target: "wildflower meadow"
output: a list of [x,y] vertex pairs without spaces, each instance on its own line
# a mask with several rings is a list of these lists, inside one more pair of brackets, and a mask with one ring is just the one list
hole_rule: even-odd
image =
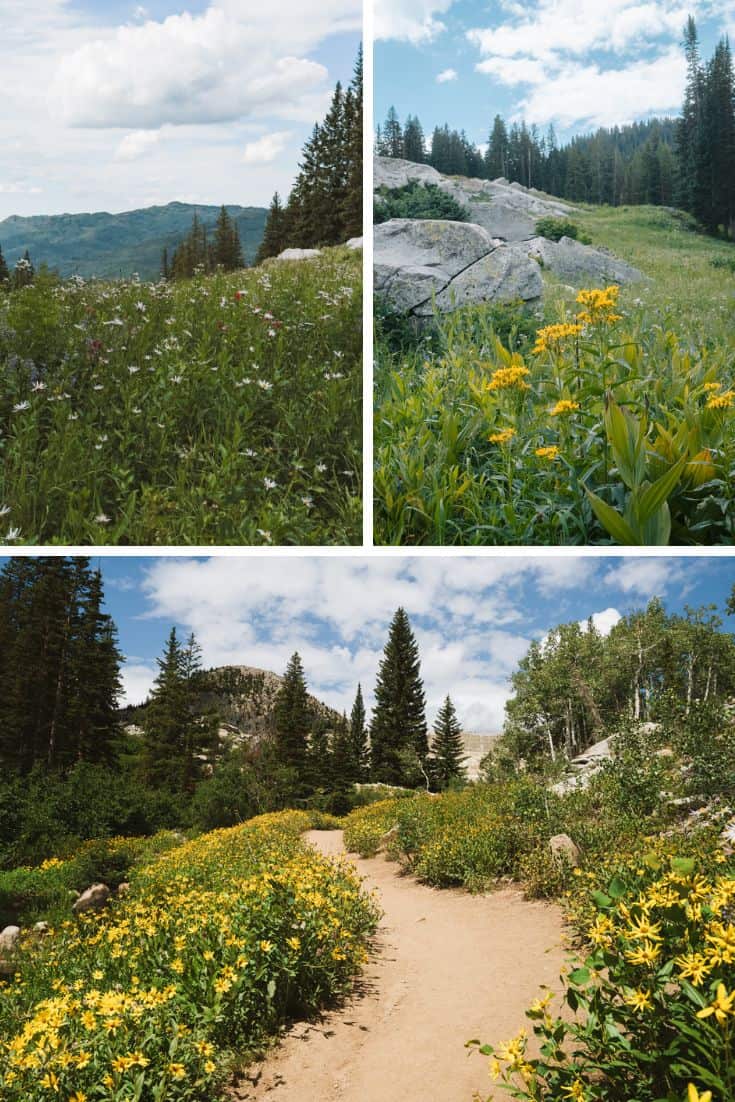
[[33,283],[0,296],[0,542],[36,544],[344,544],[358,541],[361,533],[361,253],[342,248],[299,262],[269,262],[255,269],[149,284],[133,280],[105,283],[38,275]]
[[578,291],[547,278],[544,306],[532,314],[518,306],[461,308],[419,336],[382,325],[378,333],[375,497],[376,539],[385,544],[619,544],[624,545],[729,544],[735,532],[733,408],[735,404],[732,273],[713,263],[733,247],[705,240],[677,224],[671,214],[642,208],[632,215],[619,211],[585,217],[597,244],[602,235],[650,277],[642,287],[588,287]]
[[323,858],[299,839],[311,820],[304,812],[285,812],[258,817],[239,827],[208,834],[159,854],[133,868],[128,891],[102,913],[90,913],[61,921],[45,933],[27,932],[16,956],[16,974],[0,982],[0,1094],[5,1102],[45,1102],[49,1099],[172,1102],[214,1099],[235,1068],[230,1053],[236,1045],[241,1062],[290,1018],[309,1014],[346,987],[365,959],[365,943],[377,920],[376,905],[362,890],[353,868]]

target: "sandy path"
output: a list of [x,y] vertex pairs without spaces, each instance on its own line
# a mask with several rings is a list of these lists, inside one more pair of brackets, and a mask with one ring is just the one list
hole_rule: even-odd
[[[240,1102],[470,1102],[476,1090],[485,1098],[492,1090],[485,1059],[464,1050],[464,1041],[475,1036],[489,1042],[507,1039],[527,1023],[523,1013],[542,983],[556,986],[562,961],[560,912],[554,906],[524,901],[517,891],[506,890],[484,896],[430,888],[398,874],[396,866],[379,857],[353,860],[368,889],[377,888],[384,917],[360,987],[346,1005],[323,1016],[318,1023],[296,1025],[262,1064],[254,1066],[232,1094]],[[323,854],[343,853],[342,832],[312,832],[307,837]]]

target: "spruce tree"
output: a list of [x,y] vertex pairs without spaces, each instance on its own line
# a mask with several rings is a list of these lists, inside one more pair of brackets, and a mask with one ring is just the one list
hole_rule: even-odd
[[6,260],[3,254],[1,244],[0,246],[0,287],[7,285],[10,279],[10,275]]
[[434,723],[434,736],[431,747],[432,761],[432,771],[437,787],[443,790],[449,787],[450,783],[467,779],[464,764],[466,757],[461,731],[454,706],[448,694]]
[[215,266],[220,266],[226,271],[233,271],[244,267],[244,263],[239,235],[237,227],[223,204],[220,210],[215,228],[215,234],[213,246],[213,262]]
[[418,647],[404,608],[398,608],[390,625],[388,639],[379,668],[375,693],[376,702],[370,729],[372,777],[374,781],[398,785],[404,784],[409,778],[409,759],[413,756],[418,763],[424,764],[428,753],[428,746],[423,685],[420,675],[420,663]]
[[418,118],[412,116],[408,116],[405,126],[403,140],[403,156],[408,160],[415,163],[424,163],[426,157],[424,133]]
[[275,192],[269,208],[263,237],[256,256],[255,263],[259,264],[267,258],[279,255],[287,245],[286,231],[287,221],[284,209],[278,192]]
[[306,760],[309,735],[312,725],[305,678],[303,668],[299,654],[295,652],[289,661],[275,700],[273,716],[276,751],[280,763],[296,770],[302,778]]
[[156,660],[159,670],[145,713],[144,724],[144,765],[146,781],[152,786],[177,791],[183,789],[192,772],[191,751],[188,738],[190,715],[183,652],[176,630],[172,627],[162,656]]
[[332,737],[331,754],[331,793],[330,810],[336,814],[344,814],[350,809],[353,786],[356,780],[355,773],[355,766],[350,728],[346,715],[342,715],[336,724]]
[[360,683],[357,690],[350,717],[349,731],[351,748],[350,753],[353,766],[353,779],[358,782],[366,781],[369,775],[370,763],[370,752],[366,719],[366,712]]
[[392,158],[402,158],[404,155],[404,141],[403,130],[395,109],[392,105],[389,109],[383,128],[382,135],[386,150],[386,155]]

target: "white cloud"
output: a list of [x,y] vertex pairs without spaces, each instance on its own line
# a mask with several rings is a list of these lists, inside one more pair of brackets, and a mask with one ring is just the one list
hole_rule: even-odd
[[454,0],[374,0],[374,34],[376,39],[394,39],[407,41],[417,44],[431,40],[445,30],[445,25],[434,16],[448,12]]
[[680,35],[689,11],[697,8],[696,0],[684,6],[676,0],[657,0],[642,3],[638,0],[607,0],[606,4],[580,4],[578,0],[539,0],[522,16],[494,27],[478,27],[467,31],[467,38],[487,57],[531,57],[546,61],[556,61],[563,55],[583,57],[595,49],[622,52],[632,46],[658,40],[662,36]]
[[458,79],[458,74],[456,70],[452,68],[447,68],[438,73],[435,79],[437,83],[445,83],[455,81]]
[[547,80],[547,71],[543,63],[534,58],[516,58],[492,57],[478,63],[475,67],[476,71],[496,77],[501,83],[511,86],[519,84],[541,84]]
[[[622,619],[621,613],[616,608],[608,608],[600,612],[593,613],[591,618],[595,627],[603,636],[607,636],[615,625]],[[585,631],[587,628],[587,621],[581,621],[580,625]]]
[[130,661],[124,663],[122,668],[121,677],[123,691],[120,702],[123,705],[136,705],[144,702],[150,691],[158,671],[155,662]]
[[[618,564],[607,571],[604,578],[608,585],[615,586],[627,594],[646,599],[664,595],[671,586],[681,589],[686,580],[687,565],[672,558],[629,557],[619,560]],[[689,569],[697,569],[693,562]]]
[[149,152],[153,146],[157,144],[160,139],[160,132],[148,130],[138,130],[127,134],[120,142],[114,154],[114,160],[119,161],[131,161],[139,159]]
[[284,149],[292,135],[291,131],[278,131],[263,136],[246,144],[241,161],[247,164],[253,165],[260,164],[268,164],[274,161]]
[[680,50],[674,47],[653,61],[641,60],[617,69],[602,70],[597,65],[571,66],[536,85],[519,104],[517,114],[541,123],[557,121],[565,127],[583,123],[591,127],[605,127],[630,123],[647,114],[677,110],[682,100],[685,81],[685,67]]

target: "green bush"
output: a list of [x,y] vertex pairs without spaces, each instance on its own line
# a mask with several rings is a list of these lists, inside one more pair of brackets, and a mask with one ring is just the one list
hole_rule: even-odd
[[416,219],[420,220],[437,219],[464,222],[469,221],[469,213],[453,196],[436,185],[413,182],[399,188],[390,190],[384,188],[380,190],[374,204],[374,223],[380,224],[395,218]]
[[718,269],[724,269],[729,271],[735,273],[735,257],[716,256],[712,258],[710,262],[712,267]]
[[574,239],[580,239],[579,227],[569,219],[559,217],[547,216],[537,221],[535,228],[536,234],[552,241],[557,242],[564,236]]

